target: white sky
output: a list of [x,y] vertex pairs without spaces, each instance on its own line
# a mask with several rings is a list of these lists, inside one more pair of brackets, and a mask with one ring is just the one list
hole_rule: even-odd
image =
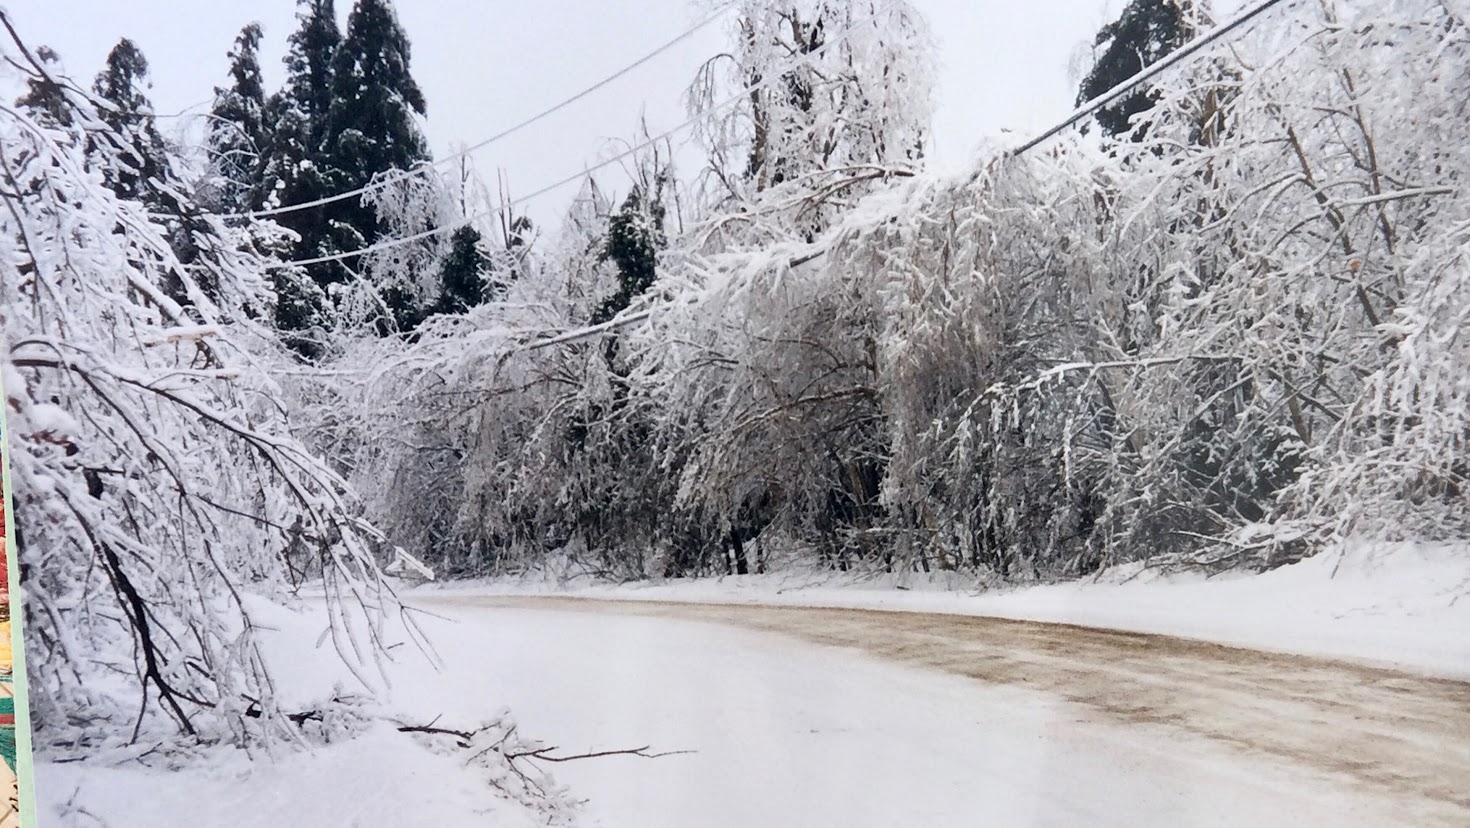
[[[707,12],[685,0],[396,0],[399,17],[413,45],[411,68],[428,101],[427,132],[437,157],[454,144],[473,144],[608,75],[684,31]],[[911,0],[928,19],[937,41],[940,59],[931,163],[944,168],[963,164],[985,138],[1015,143],[1071,112],[1076,86],[1070,67],[1100,27],[1122,6],[1119,0]],[[214,86],[226,82],[228,50],[242,25],[257,19],[266,30],[261,59],[270,90],[280,85],[286,38],[295,27],[295,0],[2,0],[29,45],[49,45],[60,53],[70,75],[90,82],[119,36],[133,38],[148,58],[154,85],[151,94],[159,114],[206,110]],[[492,184],[497,169],[506,170],[512,196],[537,190],[613,153],[613,140],[633,138],[642,113],[654,135],[687,119],[680,95],[700,64],[723,46],[728,19],[716,23],[590,99],[475,154],[475,164]],[[542,197],[526,209],[541,223],[558,218],[576,189],[570,186]],[[351,0],[336,0],[344,26]]]

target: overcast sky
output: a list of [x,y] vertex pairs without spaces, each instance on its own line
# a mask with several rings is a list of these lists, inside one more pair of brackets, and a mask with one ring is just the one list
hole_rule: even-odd
[[[707,13],[686,0],[396,0],[399,17],[412,43],[412,71],[428,99],[427,133],[438,156],[453,144],[472,144],[607,76],[682,32]],[[1121,8],[1121,0],[911,0],[927,17],[936,38],[940,67],[931,162],[945,168],[966,162],[982,138],[1016,143],[1071,111],[1076,87],[1073,65],[1101,25]],[[280,85],[286,38],[295,26],[295,0],[1,0],[30,45],[46,44],[60,52],[69,75],[90,81],[119,37],[133,38],[150,61],[157,112],[205,111],[215,85],[225,83],[228,51],[240,27],[255,19],[266,29],[261,58],[269,89]],[[634,137],[641,114],[655,135],[686,120],[680,94],[702,61],[720,50],[729,32],[726,18],[591,98],[475,155],[475,163],[488,180],[504,168],[512,195],[531,192],[612,154],[612,140]],[[529,211],[538,220],[560,215],[576,188],[570,187],[539,198]],[[344,24],[351,0],[336,0]]]

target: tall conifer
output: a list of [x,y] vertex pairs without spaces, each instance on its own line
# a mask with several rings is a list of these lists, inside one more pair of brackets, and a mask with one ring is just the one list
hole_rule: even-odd
[[[333,61],[331,107],[321,149],[330,170],[332,189],[340,192],[365,187],[378,175],[395,170],[408,170],[432,158],[415,117],[426,114],[425,98],[409,72],[411,46],[389,0],[358,0],[348,20],[347,30]],[[336,237],[346,250],[370,246],[383,238],[376,210],[358,199],[349,199],[327,205],[326,217]],[[409,292],[396,285],[381,288],[396,327],[401,330],[413,327],[426,311]]]
[[230,54],[230,86],[216,88],[208,126],[207,141],[210,163],[210,179],[209,194],[212,207],[223,212],[237,212],[247,208],[249,191],[260,172],[266,140],[264,125],[265,98],[259,56],[262,31],[259,23],[251,23],[241,31]]

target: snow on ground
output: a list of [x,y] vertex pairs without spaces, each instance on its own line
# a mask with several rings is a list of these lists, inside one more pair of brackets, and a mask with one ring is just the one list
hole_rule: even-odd
[[374,826],[534,825],[530,818],[508,804],[493,802],[476,776],[454,759],[415,749],[403,735],[382,726],[350,742],[309,752],[286,753],[275,761],[250,762],[238,751],[221,751],[209,759],[209,766],[167,771],[137,767],[107,768],[84,764],[37,763],[35,772],[40,826],[110,826],[114,828],[269,826],[276,828],[368,828]]
[[[570,752],[649,745],[657,751],[695,751],[656,759],[613,757],[555,766],[556,779],[587,800],[582,824],[594,826],[967,826],[1388,825],[1394,814],[1342,781],[1312,774],[1155,725],[1126,725],[1042,693],[905,667],[847,651],[704,623],[610,614],[511,609],[453,608],[451,618],[429,622],[447,669],[437,674],[403,654],[389,705],[410,720],[464,727],[509,706],[525,732]],[[166,771],[42,764],[36,778],[44,815],[66,799],[117,826],[378,826],[521,825],[530,821],[510,806],[499,805],[458,758],[431,755],[387,728],[354,741],[250,767],[238,757],[220,767]],[[329,652],[316,651],[311,618],[281,614],[275,660],[282,670],[325,688],[340,677]],[[91,825],[75,811],[61,825]]]
[[831,575],[769,575],[611,585],[582,582],[567,583],[545,578],[448,583],[423,587],[427,590],[461,590],[493,595],[558,594],[617,599],[837,607],[967,614],[1065,623],[1181,636],[1258,649],[1365,661],[1447,678],[1470,678],[1470,547],[1401,544],[1357,547],[1325,554],[1263,574],[1233,573],[1210,578],[1197,574],[1166,575],[1134,566],[1114,569],[1093,580],[980,591],[954,573],[845,580]]
[[[206,749],[170,768],[127,762],[109,768],[103,761],[79,763],[36,761],[35,782],[41,825],[123,828],[223,828],[246,824],[288,828],[366,828],[380,826],[446,826],[491,824],[511,828],[544,824],[515,804],[496,799],[484,782],[484,775],[454,757],[430,753],[383,721],[357,737],[307,750],[278,745],[274,757],[255,762],[234,748]],[[262,635],[283,710],[305,710],[342,689],[350,693],[363,691],[323,637],[327,617],[318,601],[292,610],[254,596],[246,596],[255,623],[266,630]],[[386,709],[403,712],[405,721],[428,723],[412,702],[415,686],[437,680],[427,658],[406,641],[395,642],[388,677],[399,691],[388,690]],[[496,704],[476,712],[475,721],[493,716]],[[471,664],[476,655],[460,653]],[[478,693],[465,698],[484,701]]]

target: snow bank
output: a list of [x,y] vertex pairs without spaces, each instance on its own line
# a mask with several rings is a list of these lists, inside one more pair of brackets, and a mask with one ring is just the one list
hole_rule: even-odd
[[770,575],[612,585],[520,579],[454,583],[422,587],[502,595],[559,594],[606,599],[814,606],[977,615],[1073,624],[1180,636],[1257,649],[1363,661],[1431,675],[1470,679],[1470,546],[1395,544],[1349,547],[1261,574],[1233,573],[1212,577],[1195,574],[1165,574],[1132,566],[1110,570],[1093,579],[1049,585],[984,590],[955,573],[862,579],[824,575]]

